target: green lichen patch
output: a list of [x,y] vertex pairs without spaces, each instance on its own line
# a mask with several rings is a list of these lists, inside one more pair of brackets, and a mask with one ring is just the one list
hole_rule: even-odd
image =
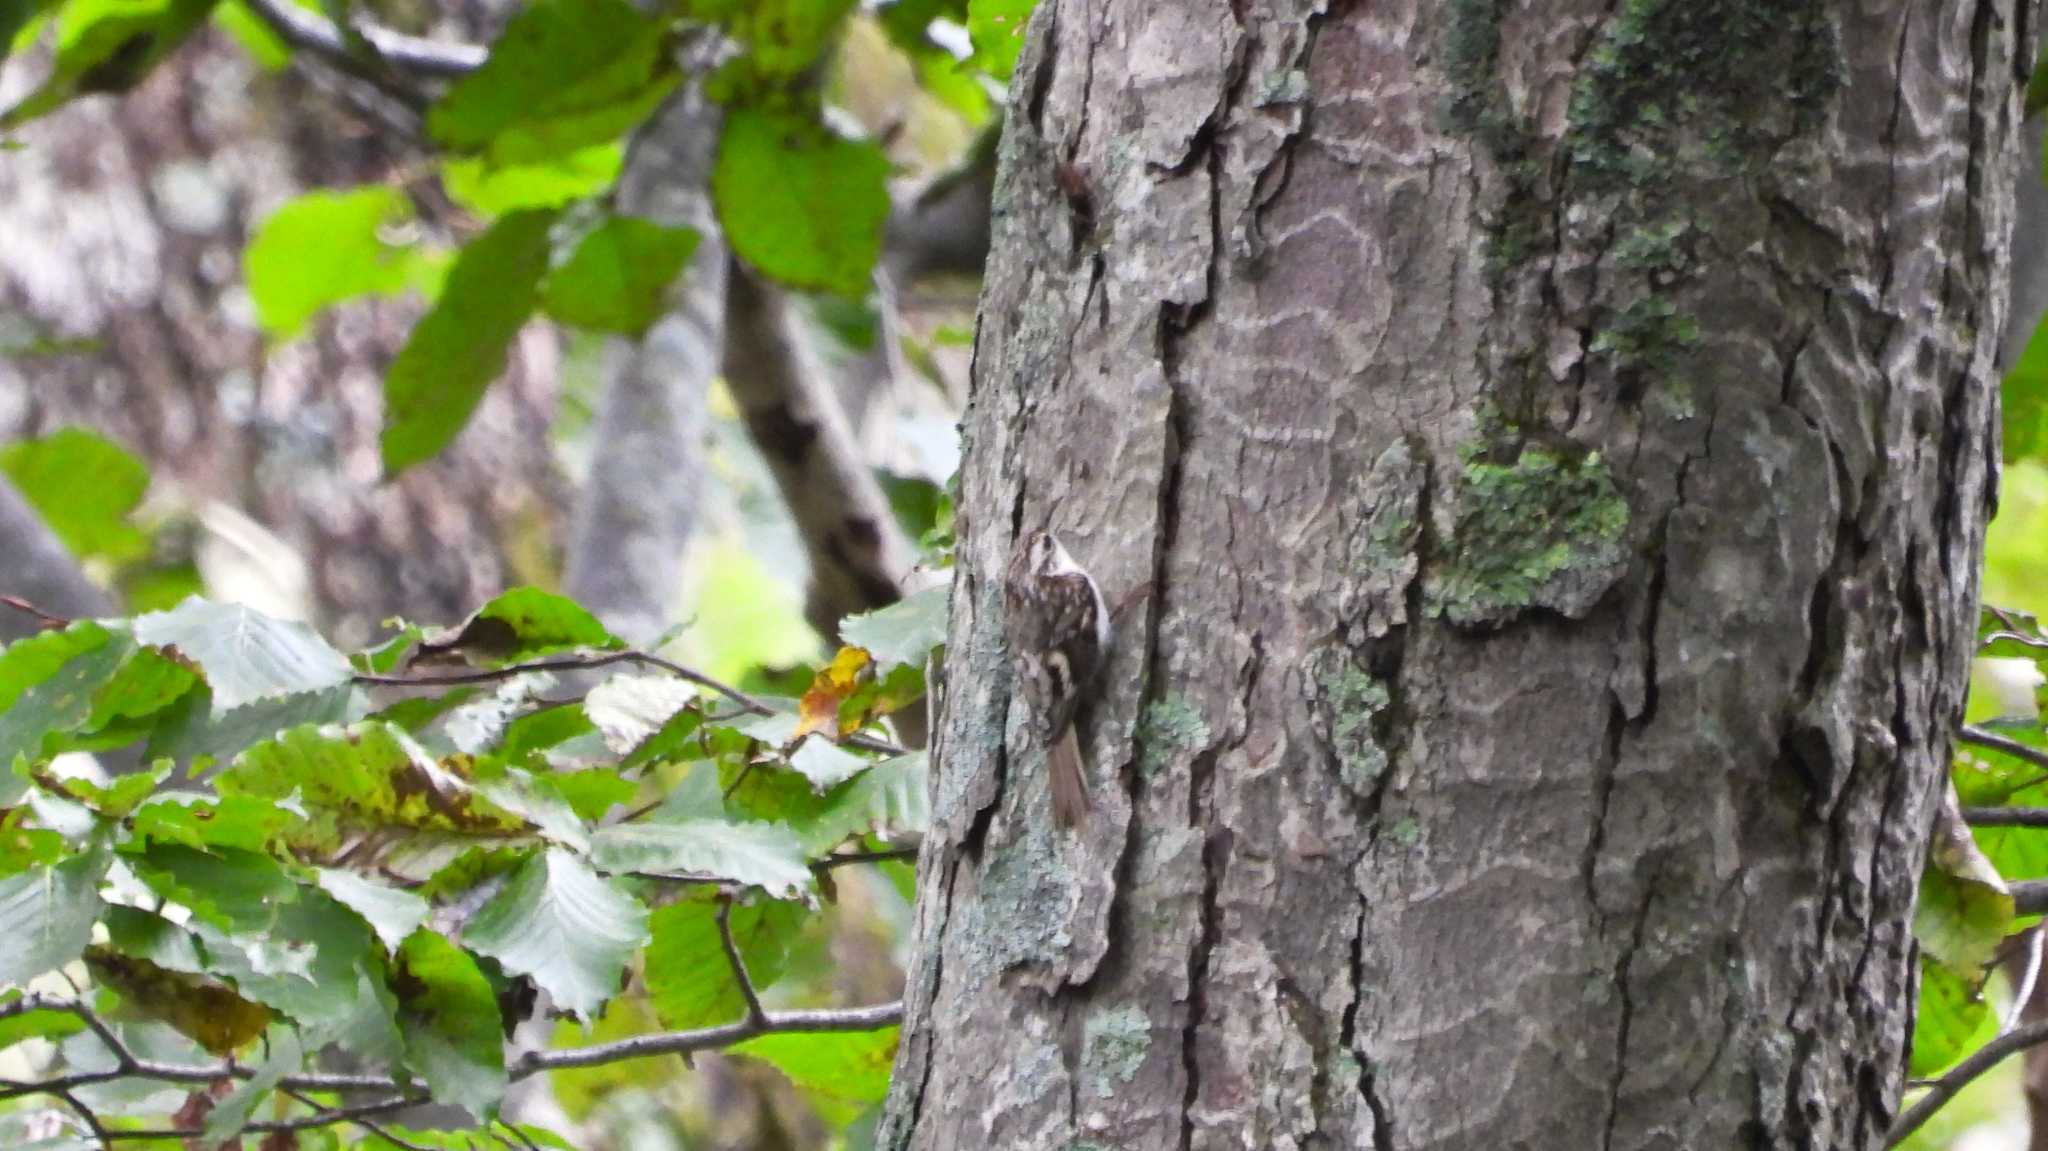
[[1091,1013],[1084,1026],[1083,1068],[1085,1080],[1098,1098],[1111,1097],[1117,1086],[1130,1083],[1142,1066],[1151,1045],[1151,1020],[1135,1005]]
[[1639,299],[1627,306],[1613,322],[1600,329],[1588,349],[1594,354],[1612,357],[1619,367],[1627,369],[1668,368],[1677,354],[1698,344],[1700,335],[1697,319],[1680,310],[1670,299],[1658,295]]
[[1318,730],[1338,768],[1339,778],[1350,791],[1362,797],[1370,795],[1389,766],[1389,756],[1379,742],[1382,719],[1392,700],[1386,684],[1357,665],[1346,651],[1326,651],[1318,660],[1313,679],[1316,688],[1315,717]]
[[1412,816],[1405,816],[1388,828],[1387,837],[1393,842],[1403,847],[1413,847],[1420,841],[1422,833],[1421,824]]
[[1587,175],[1640,187],[1658,182],[1672,167],[1696,159],[1716,168],[1762,162],[1778,141],[1824,112],[1825,101],[1841,86],[1842,66],[1826,6],[1811,0],[1624,0],[1582,67],[1573,94],[1567,143],[1573,162]]
[[1202,713],[1185,697],[1177,694],[1169,694],[1148,704],[1141,715],[1137,733],[1140,770],[1147,774],[1154,773],[1168,764],[1176,754],[1202,746],[1210,740],[1210,730]]
[[1461,625],[1493,625],[1507,622],[1528,608],[1545,608],[1575,619],[1589,610],[1619,577],[1627,564],[1628,505],[1597,452],[1572,461],[1546,448],[1530,445],[1509,465],[1468,458],[1453,497],[1454,523],[1446,554],[1425,579],[1425,603],[1431,612]]

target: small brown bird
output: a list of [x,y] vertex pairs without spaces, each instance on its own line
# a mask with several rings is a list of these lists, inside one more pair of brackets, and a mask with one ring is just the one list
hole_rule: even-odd
[[1020,686],[1029,710],[1032,741],[1045,750],[1054,816],[1060,826],[1075,827],[1085,824],[1091,804],[1075,721],[1080,702],[1098,673],[1112,639],[1110,614],[1097,583],[1049,532],[1033,531],[1017,540],[1005,577],[1006,629]]

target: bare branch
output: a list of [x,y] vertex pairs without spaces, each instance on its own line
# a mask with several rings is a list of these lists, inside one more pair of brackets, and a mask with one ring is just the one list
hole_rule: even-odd
[[78,1098],[74,1091],[66,1088],[47,1092],[61,1101],[80,1117],[91,1134],[104,1146],[110,1144],[110,1132],[101,1122],[95,1112]]
[[2048,880],[2025,880],[2021,881],[2008,881],[2007,885],[2014,902],[2016,916],[2048,914]]
[[[301,1132],[344,1123],[360,1126],[403,1147],[417,1146],[394,1137],[369,1118],[419,1104],[421,1100],[406,1096],[394,1096],[367,1103],[333,1107],[320,1104],[292,1091],[284,1092],[315,1109],[314,1114],[287,1120],[259,1121],[247,1123],[240,1130],[245,1135]],[[203,1135],[203,1128],[159,1128],[108,1131],[102,1141],[123,1141],[193,1139]]]
[[2048,827],[2048,808],[2038,807],[2024,807],[1974,806],[1961,809],[1963,822],[1976,827],[2018,827],[2037,828]]
[[1958,738],[1963,742],[1996,750],[2048,770],[2048,752],[2030,746],[1988,729],[1973,725],[1965,725],[1960,728]]
[[730,922],[733,899],[731,891],[722,891],[719,895],[716,920],[723,949],[747,1008],[747,1022],[757,1024],[764,1022],[767,1017],[732,933]]
[[2048,1019],[2021,1026],[1993,1039],[1931,1084],[1928,1091],[1904,1113],[1887,1134],[1885,1147],[1898,1146],[1970,1083],[2012,1054],[2048,1041]]
[[849,426],[784,291],[736,263],[728,270],[725,373],[732,396],[796,523],[813,567],[804,615],[818,633],[830,637],[844,616],[887,605],[901,598],[900,584],[916,563],[916,551],[896,521],[885,494],[861,456]]
[[639,1036],[606,1043],[542,1052],[530,1052],[514,1064],[509,1073],[515,1080],[545,1071],[612,1064],[620,1061],[669,1054],[681,1055],[726,1047],[766,1033],[825,1033],[871,1031],[901,1023],[904,1012],[901,1001],[869,1007],[827,1010],[768,1012],[761,1024],[743,1021],[692,1031]]
[[921,849],[917,845],[877,851],[859,851],[828,855],[810,864],[813,871],[827,871],[850,865],[891,861],[915,861]]
[[[251,9],[284,41],[341,69],[383,86],[388,78],[375,74],[375,63],[364,60],[351,43],[349,34],[317,13],[285,0],[249,0]],[[454,79],[476,71],[485,60],[488,50],[481,46],[433,41],[366,24],[351,29],[377,54],[380,62],[419,79]]]
[[[555,657],[501,667],[435,675],[385,675],[358,672],[352,679],[357,684],[403,688],[433,688],[493,682],[535,672],[580,671],[626,663],[656,668],[727,698],[749,713],[762,716],[780,714],[762,700],[714,678],[659,656],[639,651],[618,651]],[[841,738],[840,744],[885,755],[904,755],[907,750],[889,741],[855,734]]]
[[[900,1001],[858,1008],[780,1011],[708,1028],[643,1035],[612,1042],[544,1051],[529,1051],[507,1069],[510,1080],[518,1081],[546,1071],[613,1064],[634,1059],[719,1049],[760,1035],[782,1033],[833,1033],[873,1031],[901,1023],[904,1009]],[[298,1072],[282,1077],[279,1089],[338,1092],[376,1091],[388,1097],[333,1110],[329,1118],[316,1117],[249,1125],[245,1130],[254,1133],[303,1129],[398,1109],[418,1102],[425,1085],[387,1075]],[[37,1082],[0,1083],[0,1100],[43,1094],[58,1096],[83,1086],[124,1078],[186,1084],[209,1084],[225,1079],[249,1079],[256,1069],[225,1062],[203,1066],[168,1063],[137,1058],[115,1039],[116,1057],[125,1060],[125,1067],[111,1071],[85,1072]],[[74,1001],[32,994],[0,1007],[0,1020],[37,1010],[61,1011],[91,1022],[90,1009]],[[184,1131],[112,1132],[115,1138],[183,1138],[193,1133]]]
[[349,1122],[394,1145],[412,1151],[430,1151],[430,1149],[402,1138],[368,1117],[386,1104],[395,1103],[399,1108],[416,1102],[403,1097],[350,1108],[334,1108],[321,1103],[301,1092],[287,1088],[280,1088],[283,1093],[320,1113],[333,1115],[333,1122]]

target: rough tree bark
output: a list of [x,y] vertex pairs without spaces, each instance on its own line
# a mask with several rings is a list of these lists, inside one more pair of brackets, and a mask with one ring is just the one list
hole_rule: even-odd
[[[2034,16],[2032,0],[1596,0],[1337,3],[1042,0],[1013,87],[966,434],[964,510],[907,1020],[882,1147],[1107,1148],[1877,1147],[1897,1107],[1915,983],[1909,912],[1973,637],[1978,556],[1996,477],[1994,357],[2003,323],[2019,98]],[[999,578],[1013,536],[1041,524],[1057,530],[1127,611],[1086,734],[1097,814],[1083,835],[1059,835],[1009,685]]]

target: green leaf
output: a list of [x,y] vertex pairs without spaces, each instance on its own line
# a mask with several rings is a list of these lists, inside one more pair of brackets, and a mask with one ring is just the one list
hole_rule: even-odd
[[592,859],[599,869],[616,873],[681,873],[712,877],[758,887],[779,898],[809,892],[813,881],[798,838],[785,826],[762,823],[735,824],[715,819],[696,819],[670,823],[626,823],[602,828],[593,836]]
[[0,0],[0,62],[4,62],[14,47],[16,38],[51,8],[55,7],[57,0]]
[[494,1114],[507,1084],[499,1007],[489,982],[468,954],[432,932],[418,931],[405,941],[396,959],[391,986],[400,1004],[399,1021],[405,1040],[408,1064],[425,1082],[435,1101],[462,1107],[481,1120]]
[[639,338],[666,312],[666,289],[687,263],[701,238],[695,228],[670,227],[639,218],[612,216],[585,236],[567,262],[551,272],[542,288],[543,306],[551,317],[561,322]]
[[824,55],[837,38],[847,14],[856,7],[855,0],[750,0],[746,3],[728,3],[723,0],[698,0],[690,6],[693,17],[720,22],[748,52],[744,58],[749,70],[772,87],[798,78]]
[[206,972],[206,962],[193,935],[182,927],[159,915],[123,905],[114,904],[105,906],[102,916],[111,949],[132,958],[146,960],[167,970],[188,973]]
[[1023,45],[1025,30],[1037,0],[969,0],[967,26],[975,51],[975,64],[1002,81],[1010,78]]
[[218,780],[219,794],[284,800],[296,795],[306,808],[305,817],[287,829],[293,842],[316,849],[338,846],[343,828],[374,830],[394,827],[502,838],[531,832],[525,820],[479,794],[463,774],[461,756],[438,762],[399,728],[371,720],[351,727],[300,728],[246,750]]
[[[60,631],[44,632],[17,642],[0,653],[0,765],[12,764],[18,754],[38,762],[60,735],[87,727],[94,715],[96,694],[114,679],[135,646],[128,635],[81,620]],[[0,794],[12,789],[0,779]]]
[[155,647],[172,648],[199,665],[209,686],[215,716],[257,700],[304,692],[317,692],[349,683],[352,672],[347,660],[304,623],[275,619],[238,604],[223,604],[193,597],[170,611],[142,615],[133,622],[137,640]]
[[[716,921],[717,906],[709,901],[698,899],[680,901],[658,909],[651,918],[652,938],[646,953],[644,979],[662,1024],[677,1029],[697,1028],[737,1020],[745,1015],[745,1000],[727,960]],[[781,978],[791,942],[807,915],[799,905],[773,900],[733,907],[730,920],[733,937],[756,991],[764,990]]]
[[426,921],[431,909],[426,900],[410,892],[375,883],[347,870],[322,868],[317,871],[319,885],[338,901],[362,917],[388,949],[395,950]]
[[626,761],[629,766],[650,761],[639,752],[659,735],[666,745],[677,745],[697,728],[702,714],[692,705],[699,695],[694,685],[669,675],[613,675],[587,693],[584,709],[609,750],[618,754],[634,753]]
[[273,930],[283,909],[298,900],[299,887],[270,856],[252,851],[229,849],[206,851],[172,843],[151,843],[139,852],[124,853],[124,858],[140,879],[159,895],[190,908],[197,918],[232,932],[264,934]]
[[216,713],[211,704],[210,690],[197,693],[178,715],[157,729],[148,752],[197,769],[234,757],[249,746],[273,739],[291,728],[312,725],[354,723],[368,714],[368,696],[351,684],[340,684],[316,691],[297,692],[260,699]]
[[784,1033],[761,1036],[733,1046],[730,1053],[758,1058],[776,1067],[798,1086],[821,1115],[836,1126],[844,1125],[886,1094],[898,1041],[898,1028],[891,1027],[871,1032],[804,1034]]
[[845,643],[866,649],[883,671],[900,664],[922,666],[933,649],[944,644],[948,622],[949,586],[937,585],[916,592],[897,603],[869,612],[847,617],[841,624],[841,637]]
[[890,206],[886,185],[889,164],[877,146],[838,138],[817,122],[797,116],[738,108],[726,116],[712,180],[718,215],[732,249],[764,274],[792,287],[830,290],[854,297],[866,294]]
[[92,711],[82,730],[89,733],[102,733],[116,745],[124,744],[155,727],[153,720],[201,683],[199,677],[190,667],[146,647],[135,653],[120,666],[115,676],[94,694]]
[[1967,978],[1979,980],[2013,923],[2014,901],[2001,878],[1965,831],[1959,831],[1952,844],[1938,835],[1922,876],[1912,929],[1925,954]]
[[452,151],[474,153],[516,129],[546,143],[533,151],[560,156],[590,144],[614,140],[640,121],[674,83],[664,49],[664,28],[623,0],[540,0],[513,16],[480,69],[456,82],[428,113],[429,134]]
[[[47,1010],[32,1010],[0,1020],[0,1051],[27,1039],[38,1038],[54,1041],[82,1031],[86,1027],[80,1018],[68,1012]],[[0,993],[0,1008],[13,1003],[23,998],[23,991],[11,989]]]
[[630,803],[638,793],[638,785],[620,776],[617,770],[609,767],[595,767],[581,771],[550,776],[549,781],[571,806],[577,816],[585,820],[599,820],[614,807]]
[[121,446],[82,428],[65,427],[37,439],[23,440],[0,448],[0,468],[68,550],[81,559],[129,563],[147,556],[151,546],[149,536],[128,519],[141,503],[149,483],[148,466]]
[[480,216],[490,217],[525,208],[556,208],[597,194],[612,186],[622,167],[624,150],[619,141],[606,141],[533,163],[495,163],[484,157],[448,157],[442,162],[442,186],[457,203]]
[[234,39],[259,67],[268,72],[279,72],[290,63],[291,46],[241,0],[223,0],[214,11],[214,23]]
[[612,635],[592,613],[566,597],[522,585],[493,598],[453,632],[424,641],[420,646],[421,655],[438,657],[458,655],[474,663],[496,666],[527,662],[544,655],[579,649],[617,650],[625,647],[624,641]]
[[368,295],[393,296],[431,281],[430,263],[411,247],[391,243],[387,236],[394,227],[413,218],[412,207],[404,192],[397,187],[372,184],[341,191],[317,190],[299,195],[266,217],[245,251],[246,278],[261,327],[274,338],[295,336],[316,313],[341,301]]
[[323,892],[308,890],[296,902],[280,909],[275,929],[264,935],[230,934],[197,919],[189,925],[208,959],[208,971],[230,979],[242,994],[308,1027],[330,1028],[352,1018],[360,1009],[359,978],[376,945],[368,928]]
[[168,764],[159,765],[114,778],[104,786],[83,777],[67,777],[54,781],[63,793],[80,801],[100,815],[112,819],[127,819],[169,775]]
[[2048,318],[2044,318],[2035,328],[2018,360],[2005,375],[2001,389],[2003,412],[2003,455],[2008,463],[2028,459],[2048,461],[2048,334]]
[[1915,1077],[1934,1077],[1991,1038],[1997,1028],[1996,1019],[1981,993],[1970,980],[1924,954],[1920,964],[1920,996],[1917,1008],[1910,1061],[1910,1073]]
[[287,825],[296,821],[299,816],[267,798],[243,796],[214,797],[190,793],[158,794],[136,809],[130,820],[131,843],[158,842],[178,844],[193,848],[227,848],[263,852]]
[[929,820],[929,802],[927,753],[917,752],[884,760],[831,790],[817,813],[790,822],[807,854],[817,855],[856,835],[878,834],[888,836],[924,832]]
[[0,880],[0,923],[7,926],[0,934],[0,984],[21,984],[38,975],[77,959],[89,941],[102,904],[97,890],[110,862],[105,852],[96,852],[44,867],[33,867]]
[[529,858],[496,896],[480,908],[464,929],[465,945],[497,960],[510,972],[528,975],[561,1006],[587,1019],[619,991],[625,964],[647,936],[647,911],[639,902],[567,852],[552,849]]
[[386,418],[381,443],[384,470],[389,476],[434,456],[458,434],[490,383],[503,369],[511,342],[532,313],[550,254],[549,233],[556,213],[537,209],[509,213],[459,251],[435,306],[422,318],[388,371],[385,383]]
[[847,751],[821,736],[813,735],[805,738],[789,759],[790,766],[809,779],[816,790],[822,792],[848,780],[870,766],[872,761]]
[[518,759],[547,750],[596,731],[596,727],[587,713],[583,701],[572,701],[561,705],[545,706],[517,717],[506,726],[500,742],[500,751],[507,759]]
[[83,94],[126,91],[135,85],[197,28],[214,5],[214,0],[67,0],[57,15],[57,51],[54,69],[42,86],[0,116],[0,128],[12,129],[52,111]]

